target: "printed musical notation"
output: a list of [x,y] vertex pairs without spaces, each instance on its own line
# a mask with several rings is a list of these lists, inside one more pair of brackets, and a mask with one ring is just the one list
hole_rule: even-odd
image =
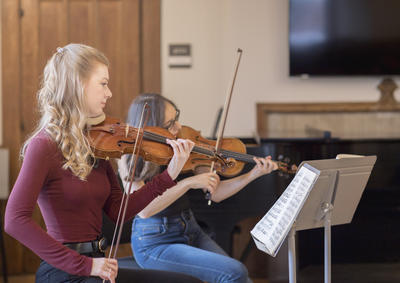
[[298,171],[294,178],[280,197],[266,214],[256,225],[252,230],[251,234],[258,248],[272,256],[275,256],[287,235],[313,186],[318,177],[317,173],[311,170],[306,166],[302,166]]

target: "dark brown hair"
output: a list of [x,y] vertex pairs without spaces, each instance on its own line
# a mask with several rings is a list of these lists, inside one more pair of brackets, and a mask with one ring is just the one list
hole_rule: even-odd
[[[150,112],[148,120],[146,124],[148,126],[157,126],[161,127],[165,121],[165,108],[168,103],[172,105],[176,109],[177,109],[176,105],[170,100],[156,93],[143,93],[136,97],[133,101],[128,112],[127,123],[134,127],[139,127],[140,119],[143,107],[147,103],[150,109]],[[135,176],[135,181],[147,181],[160,172],[160,166],[156,164],[146,161],[139,157],[136,167]],[[131,155],[127,160],[127,168],[129,168],[129,164],[131,159]]]

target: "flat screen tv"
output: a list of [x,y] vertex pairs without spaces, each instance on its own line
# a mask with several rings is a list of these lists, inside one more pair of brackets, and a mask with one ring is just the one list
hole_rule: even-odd
[[295,76],[301,75],[330,76],[346,76],[353,75],[357,76],[372,75],[400,75],[400,0],[290,0],[289,17],[289,33],[290,75]]

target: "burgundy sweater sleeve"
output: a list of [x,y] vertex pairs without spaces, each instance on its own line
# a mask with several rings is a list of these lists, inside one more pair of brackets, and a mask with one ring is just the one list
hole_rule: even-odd
[[[166,169],[162,173],[156,176],[150,181],[148,182],[138,190],[130,194],[127,208],[125,221],[126,221],[132,218],[138,213],[144,209],[149,203],[168,189],[176,185],[176,181],[172,180]],[[118,214],[122,196],[123,191],[121,189],[115,173],[110,164],[107,170],[109,177],[111,185],[111,194],[107,201],[105,205],[104,210],[110,218],[112,220],[115,222],[117,221]]]
[[55,144],[45,137],[36,137],[29,143],[20,172],[8,201],[5,214],[5,231],[30,249],[41,258],[53,266],[65,271],[70,274],[88,276],[90,274],[92,266],[92,259],[82,255],[64,246],[46,233],[32,218],[32,214],[40,192],[44,186],[51,170],[53,158],[57,149]]

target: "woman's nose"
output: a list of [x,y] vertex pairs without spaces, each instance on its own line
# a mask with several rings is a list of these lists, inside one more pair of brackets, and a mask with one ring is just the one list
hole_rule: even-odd
[[181,129],[182,128],[181,124],[177,121],[175,121],[175,122],[171,128],[169,129],[170,133],[174,135],[175,137]]
[[107,98],[111,98],[112,97],[112,93],[110,89],[108,89],[106,93]]
[[176,121],[175,124],[175,126],[179,132],[181,130],[182,126],[179,122],[180,121]]

